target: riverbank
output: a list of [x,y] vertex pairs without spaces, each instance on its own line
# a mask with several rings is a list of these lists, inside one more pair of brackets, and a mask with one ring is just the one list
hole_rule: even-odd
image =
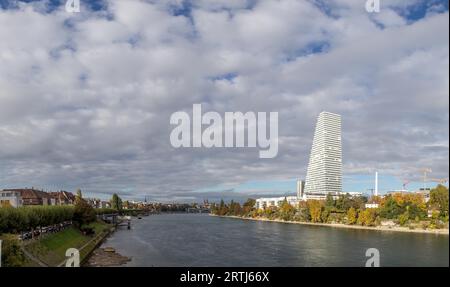
[[260,217],[256,218],[245,217],[235,216],[222,216],[211,214],[209,216],[214,216],[226,218],[232,218],[246,220],[272,222],[291,224],[297,224],[315,226],[321,226],[339,228],[356,229],[378,231],[400,232],[415,233],[422,233],[444,235],[449,235],[449,229],[436,229],[432,230],[426,229],[409,229],[408,227],[392,226],[382,226],[372,227],[356,225],[352,225],[333,223],[316,223],[308,222],[290,221],[286,221],[278,219],[269,219]]
[[107,248],[98,248],[93,251],[87,262],[85,266],[88,267],[114,267],[123,265],[132,260],[130,257],[123,256],[115,251],[115,249],[106,247]]
[[79,230],[74,227],[70,227],[62,231],[52,234],[47,235],[42,238],[23,243],[23,249],[29,260],[27,266],[52,266],[56,267],[60,266],[64,266],[66,259],[65,251],[69,248],[77,248],[80,252],[80,263],[85,262],[89,257],[92,251],[94,251],[114,229],[111,225],[100,221],[88,225],[94,230],[95,234],[94,236],[83,235]]
[[[91,251],[90,255],[86,259],[83,265],[85,267],[116,267],[124,265],[131,260],[131,258],[120,254],[112,247],[101,247],[102,243],[106,241],[108,237],[113,235],[114,231],[119,228],[120,224],[111,231],[108,235],[103,238],[101,243],[97,244],[96,248]],[[131,218],[127,220],[129,220],[129,224],[131,224]]]

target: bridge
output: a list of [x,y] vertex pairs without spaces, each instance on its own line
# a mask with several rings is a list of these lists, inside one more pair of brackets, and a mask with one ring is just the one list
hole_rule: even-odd
[[186,212],[189,213],[210,213],[210,209],[206,208],[186,208]]

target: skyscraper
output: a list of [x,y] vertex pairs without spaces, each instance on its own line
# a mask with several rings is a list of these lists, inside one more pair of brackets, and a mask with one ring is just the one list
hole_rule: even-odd
[[341,132],[341,116],[339,115],[327,112],[321,112],[318,117],[307,172],[305,188],[305,193],[307,197],[312,198],[323,197],[330,193],[334,195],[339,194],[342,190],[342,155]]

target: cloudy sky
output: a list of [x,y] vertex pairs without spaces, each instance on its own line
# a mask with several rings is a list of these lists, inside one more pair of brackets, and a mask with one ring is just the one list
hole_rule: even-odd
[[[341,114],[343,126],[344,191],[364,191],[373,185],[373,171],[379,170],[382,190],[401,188],[402,178],[411,180],[410,188],[420,187],[421,169],[430,167],[434,178],[449,177],[449,22],[448,1],[407,0],[381,0],[381,13],[367,13],[363,0],[282,0],[278,1],[236,0],[81,0],[81,13],[65,12],[65,0],[23,1],[0,0],[0,188],[36,187],[51,190],[62,189],[73,191],[79,186],[87,195],[108,198],[116,191],[125,198],[170,201],[188,201],[224,198],[240,199],[263,194],[285,194],[295,191],[295,178],[305,178],[316,117],[323,110]],[[175,149],[170,144],[170,114],[182,110],[190,112],[194,103],[201,103],[205,111],[279,112],[279,153],[274,159],[260,159],[256,148]]]

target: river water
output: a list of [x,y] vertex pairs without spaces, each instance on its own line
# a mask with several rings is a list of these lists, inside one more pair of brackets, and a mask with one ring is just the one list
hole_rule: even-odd
[[364,254],[368,248],[378,248],[380,255],[380,266],[449,266],[449,237],[445,235],[423,234],[348,229],[269,222],[265,222],[216,217],[203,214],[160,214],[133,220],[131,231],[124,228],[119,229],[102,245],[114,247],[120,254],[133,258],[126,266],[184,266],[188,267],[201,266],[226,266],[230,267],[251,266],[364,266],[367,259]]

